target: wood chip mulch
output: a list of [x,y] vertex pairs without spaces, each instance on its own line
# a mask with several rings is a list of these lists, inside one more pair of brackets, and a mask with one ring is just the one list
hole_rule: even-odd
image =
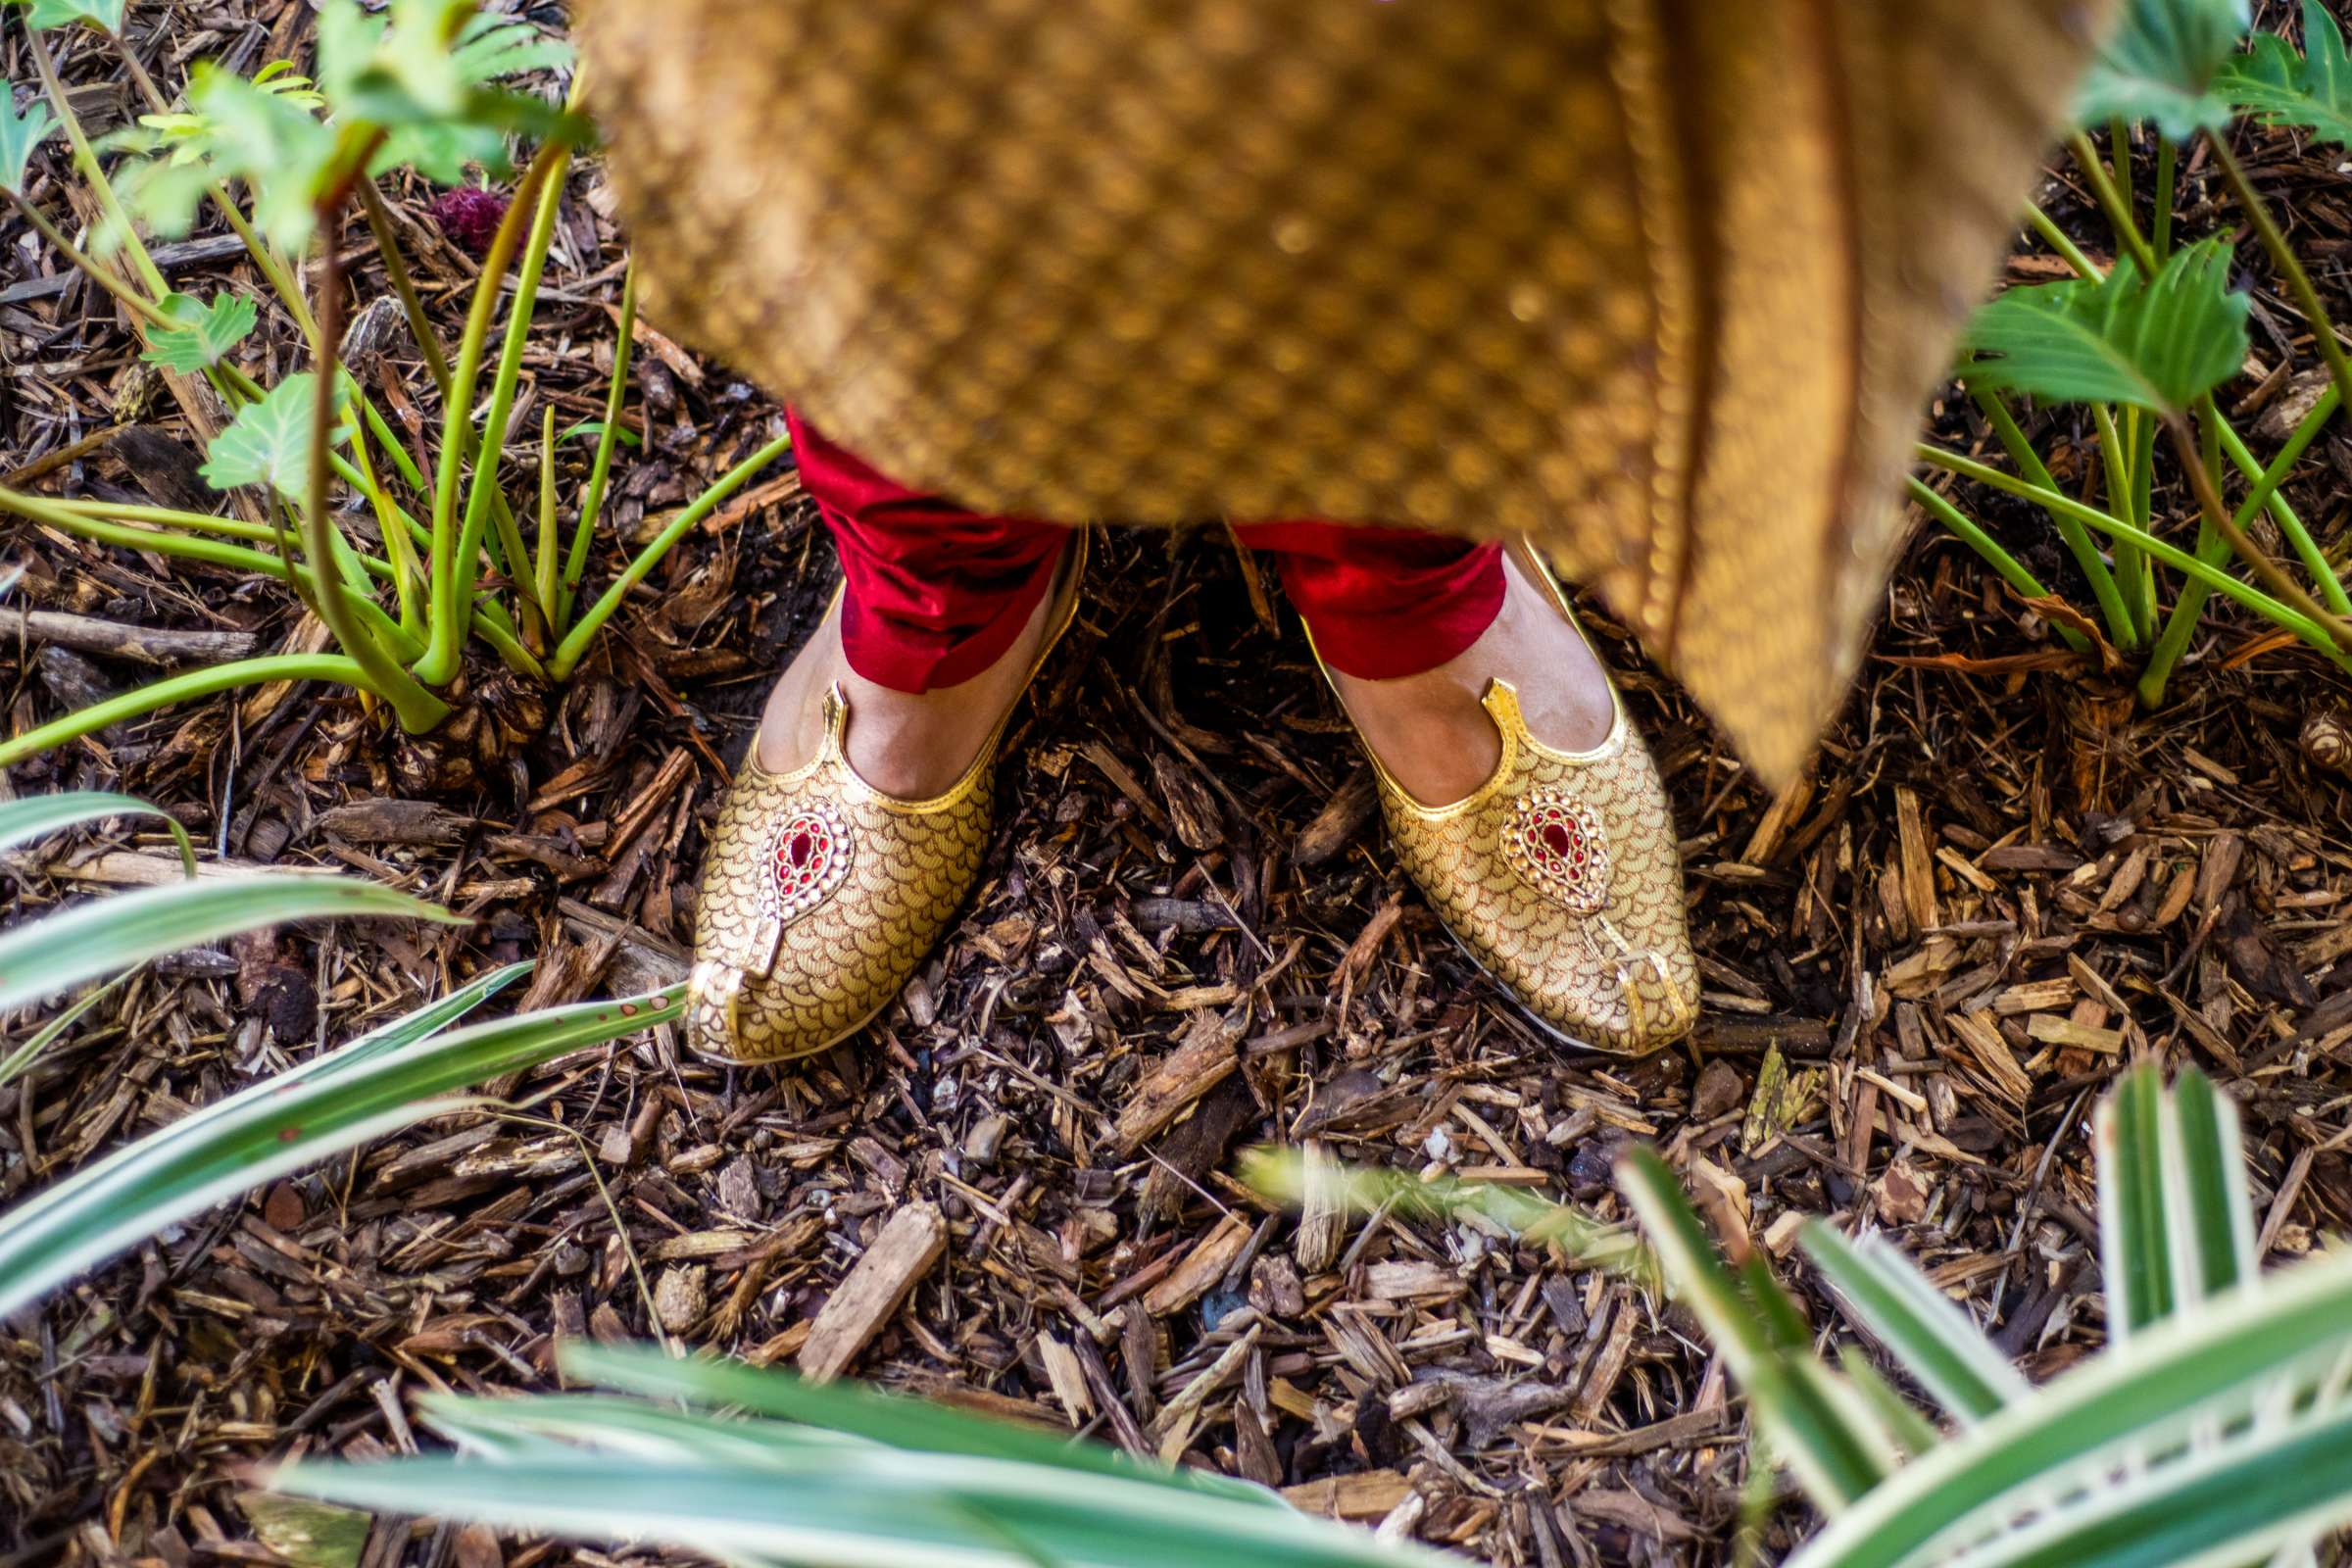
[[[2058,641],[1953,539],[1923,531],[1891,587],[1869,663],[1804,785],[1777,802],[1603,615],[1591,621],[1659,760],[1678,811],[1707,1005],[1695,1040],[1647,1062],[1563,1055],[1467,964],[1386,855],[1363,764],[1272,588],[1218,531],[1109,538],[1082,615],[1012,736],[984,885],[944,947],[875,1029],[801,1072],[726,1071],[685,1055],[669,1030],[499,1086],[512,1110],[452,1114],[211,1213],[0,1328],[0,1563],[276,1563],[284,1523],[250,1493],[249,1466],[305,1452],[364,1457],[415,1449],[414,1394],[548,1388],[559,1342],[663,1338],[774,1365],[847,1373],[1260,1480],[1304,1506],[1516,1565],[1730,1561],[1742,1547],[1745,1409],[1685,1317],[1481,1224],[1270,1211],[1228,1174],[1249,1143],[1305,1143],[1320,1155],[1517,1184],[1619,1215],[1609,1169],[1627,1139],[1654,1140],[1723,1222],[1745,1226],[1829,1327],[1840,1320],[1791,1247],[1803,1215],[1887,1230],[2040,1378],[2102,1343],[2086,1110],[2121,1066],[2146,1053],[2212,1071],[2244,1111],[2264,1250],[2290,1258],[2352,1223],[2352,835],[2342,778],[2306,757],[2300,736],[2352,699],[2352,683],[2251,623],[2217,615],[2160,712]],[[244,694],[170,711],[15,771],[14,790],[118,787],[167,803],[223,863],[316,865],[382,878],[475,918],[457,932],[368,923],[291,930],[154,965],[0,1094],[0,1202],[504,960],[535,956],[525,1006],[656,985],[681,972],[703,841],[773,667],[819,612],[833,573],[822,529],[787,468],[689,538],[568,690],[539,694],[479,666],[474,710],[423,743],[319,688]],[[173,662],[307,637],[283,595],[233,576],[11,525],[4,559],[29,566],[11,607],[84,619],[0,626],[0,690],[12,730]],[[106,302],[13,242],[0,269],[0,466],[16,468],[122,423],[40,481],[74,494],[152,494],[191,457],[168,398],[140,412],[134,348]],[[750,387],[656,339],[639,359],[649,445],[618,475],[614,531],[629,537],[760,439],[775,414]],[[574,175],[529,394],[592,417],[622,251],[594,167]],[[169,845],[129,824],[11,860],[16,911],[172,874]],[[368,1530],[368,1568],[660,1559],[385,1518]],[[2352,225],[2331,161],[2267,134],[2248,141],[2258,179],[2286,192],[2335,301]],[[298,6],[242,0],[176,22],[158,49],[261,47]],[[421,187],[398,193],[427,289],[454,318],[471,263],[435,235]],[[2338,544],[2352,443],[2330,432],[2288,492]],[[2030,518],[1983,510],[2053,584],[2073,579]],[[243,264],[200,234],[180,266],[259,295]],[[1779,1557],[1809,1525],[1787,1495],[1747,1544]],[[98,126],[112,74],[86,47],[74,60]],[[70,181],[53,148],[34,197],[64,212]],[[2184,222],[2211,220],[2193,171]],[[1943,439],[1984,440],[1952,413]]]

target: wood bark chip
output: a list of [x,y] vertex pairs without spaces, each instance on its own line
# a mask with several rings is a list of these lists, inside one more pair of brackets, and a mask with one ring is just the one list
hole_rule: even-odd
[[1117,1119],[1112,1148],[1122,1157],[1133,1153],[1237,1068],[1241,1060],[1237,1046],[1240,1030],[1207,1011],[1200,1011],[1182,1043],[1138,1087]]
[[829,1381],[843,1374],[903,1303],[918,1280],[941,1258],[947,1240],[947,1225],[939,1208],[930,1202],[916,1202],[897,1210],[817,1315],[798,1357],[801,1372],[814,1381]]
[[1190,1304],[1223,1277],[1250,1238],[1253,1227],[1239,1214],[1229,1214],[1216,1228],[1203,1237],[1182,1260],[1144,1296],[1144,1306],[1152,1316],[1165,1316]]

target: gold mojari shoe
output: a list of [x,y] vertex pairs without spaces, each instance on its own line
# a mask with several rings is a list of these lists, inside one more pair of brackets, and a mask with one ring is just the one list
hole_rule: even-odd
[[[849,764],[844,746],[850,707],[838,683],[824,697],[825,736],[812,760],[783,774],[761,768],[756,736],[721,811],[705,857],[688,1024],[688,1043],[706,1056],[740,1064],[780,1062],[821,1052],[859,1030],[898,995],[952,920],[980,871],[992,821],[995,760],[1011,709],[955,786],[928,800],[903,800],[869,786]],[[1087,556],[1086,535],[1077,532],[1057,579],[1045,640],[1029,672],[1032,679],[1075,615]]]
[[[1655,766],[1612,684],[1613,723],[1607,736],[1590,751],[1572,752],[1545,747],[1528,730],[1512,684],[1491,679],[1483,700],[1501,735],[1501,758],[1487,783],[1458,803],[1431,808],[1411,797],[1369,751],[1386,825],[1401,862],[1448,929],[1479,963],[1510,990],[1539,1023],[1570,1043],[1629,1054],[1646,1054],[1687,1034],[1696,1016],[1696,968],[1687,936],[1681,866],[1668,805]],[[1577,623],[1562,589],[1532,552],[1521,546],[1512,553],[1573,625]]]

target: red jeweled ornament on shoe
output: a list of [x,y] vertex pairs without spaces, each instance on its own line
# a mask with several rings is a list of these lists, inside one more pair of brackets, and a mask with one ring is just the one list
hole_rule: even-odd
[[768,856],[770,874],[765,891],[773,914],[778,921],[790,921],[813,908],[841,885],[849,870],[853,844],[842,818],[828,803],[812,801],[780,820],[771,838]]
[[1609,874],[1609,855],[1597,818],[1588,807],[1559,791],[1535,790],[1518,799],[1502,839],[1506,862],[1542,893],[1578,913],[1595,913],[1606,905]]

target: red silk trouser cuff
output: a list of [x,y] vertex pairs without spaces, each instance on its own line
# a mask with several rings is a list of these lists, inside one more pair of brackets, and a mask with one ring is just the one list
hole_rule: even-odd
[[[835,540],[845,579],[842,631],[847,660],[859,676],[895,690],[917,692],[959,684],[989,667],[1008,650],[1048,590],[1070,530],[1048,521],[975,514],[940,497],[906,489],[788,413],[802,478]],[[1286,593],[1305,621],[1326,663],[1352,677],[1385,680],[1422,672],[1460,655],[1490,626],[1501,608],[1505,586],[1500,547],[1404,529],[1315,520],[1240,523],[1235,530],[1246,544],[1278,560]]]

